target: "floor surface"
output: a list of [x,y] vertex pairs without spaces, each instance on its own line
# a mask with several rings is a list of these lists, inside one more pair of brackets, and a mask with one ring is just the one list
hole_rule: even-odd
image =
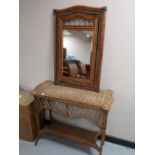
[[[88,147],[90,146],[80,144],[72,141],[67,141],[63,139],[61,139],[57,137],[52,137],[48,138],[46,137],[42,137],[39,141],[37,146],[34,146],[34,142],[29,142],[21,140],[19,142],[19,155],[99,155],[99,154],[95,149]],[[105,144],[103,147],[103,151],[102,155],[135,155],[135,150],[130,148],[125,147],[107,142],[105,142]]]

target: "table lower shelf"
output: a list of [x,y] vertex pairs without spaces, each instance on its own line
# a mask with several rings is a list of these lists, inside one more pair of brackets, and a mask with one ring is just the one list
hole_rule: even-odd
[[[93,147],[99,151],[100,151],[100,147],[96,144],[96,140],[101,134],[102,133],[98,132],[91,131],[77,127],[62,123],[59,122],[55,120],[53,120],[50,125],[49,125],[45,127],[41,130],[40,129],[40,134],[45,133],[53,134],[54,135],[59,136],[72,140],[79,142],[83,144],[86,144],[92,147]],[[38,139],[37,141],[36,139],[36,145],[37,143]]]

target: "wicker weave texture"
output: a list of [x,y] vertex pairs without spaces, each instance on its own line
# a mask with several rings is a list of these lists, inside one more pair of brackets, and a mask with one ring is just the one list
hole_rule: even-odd
[[113,91],[111,90],[104,90],[99,92],[95,92],[86,90],[78,89],[69,87],[61,86],[53,84],[53,82],[49,81],[45,81],[45,82],[37,86],[32,92],[33,95],[40,95],[50,97],[56,99],[67,101],[75,103],[77,103],[92,106],[97,106],[95,107],[101,108],[105,110],[110,110],[113,100]]
[[60,116],[68,119],[83,118],[87,118],[94,122],[100,129],[105,129],[104,124],[105,120],[106,122],[106,117],[104,115],[104,111],[99,109],[89,107],[85,107],[78,105],[71,104],[67,104],[61,101],[53,101],[44,97],[36,97],[34,107],[35,105],[35,111],[38,112],[42,110],[43,109],[52,109],[52,111],[56,113]]

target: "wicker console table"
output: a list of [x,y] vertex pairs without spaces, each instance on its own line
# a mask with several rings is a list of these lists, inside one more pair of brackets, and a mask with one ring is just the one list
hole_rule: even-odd
[[[52,81],[46,81],[39,85],[33,90],[32,94],[34,95],[35,99],[34,109],[35,109],[37,121],[38,135],[34,145],[36,145],[42,133],[47,133],[59,136],[86,144],[94,148],[98,151],[100,155],[102,154],[102,145],[104,144],[107,119],[108,112],[111,107],[113,99],[113,93],[111,90],[107,90],[96,92],[67,87],[63,86],[54,85]],[[64,117],[69,118],[79,118],[86,117],[93,121],[100,129],[98,132],[88,130],[73,126],[58,122],[52,118],[52,111]],[[41,125],[39,117],[40,113],[43,109],[48,109],[50,112],[50,125],[46,126]],[[96,143],[97,138],[101,139],[99,147]]]

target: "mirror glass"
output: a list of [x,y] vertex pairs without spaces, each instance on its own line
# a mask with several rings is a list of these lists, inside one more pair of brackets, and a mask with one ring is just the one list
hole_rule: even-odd
[[92,30],[87,31],[85,30],[63,30],[63,76],[68,77],[82,78],[89,79],[90,77],[90,70],[91,58],[93,47],[93,41],[94,31]]

